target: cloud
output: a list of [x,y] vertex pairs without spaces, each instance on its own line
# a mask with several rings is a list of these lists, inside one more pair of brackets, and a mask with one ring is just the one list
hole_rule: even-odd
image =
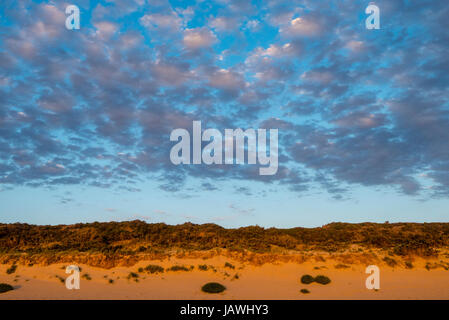
[[207,48],[211,46],[215,43],[217,39],[213,32],[208,29],[203,27],[204,28],[198,28],[186,29],[184,32],[184,36],[183,41],[186,48],[190,50],[196,50],[204,48]]
[[281,35],[289,37],[315,37],[321,35],[325,30],[326,22],[324,18],[318,15],[312,14],[293,18],[285,25],[280,29]]
[[159,29],[166,32],[179,32],[183,26],[183,22],[176,12],[172,11],[170,13],[164,14],[163,13],[147,14],[140,18],[139,20],[142,25],[150,29],[150,30]]
[[[163,190],[185,197],[195,195],[189,188],[190,179],[196,179],[200,190],[222,191],[222,181],[232,181],[240,194],[260,194],[252,190],[284,187],[300,195],[311,190],[325,190],[333,197],[343,199],[351,196],[351,189],[361,186],[396,191],[410,196],[449,197],[449,155],[448,72],[449,38],[445,28],[449,6],[446,1],[435,1],[430,5],[413,5],[397,1],[385,2],[385,32],[373,33],[363,29],[363,10],[351,1],[340,1],[335,11],[323,8],[324,1],[305,1],[302,7],[283,1],[262,3],[256,7],[250,3],[235,1],[206,5],[199,3],[175,8],[167,2],[116,1],[90,8],[88,2],[83,2],[82,12],[92,12],[91,20],[86,16],[79,31],[68,32],[64,26],[65,16],[62,5],[21,1],[5,8],[0,65],[0,181],[2,188],[23,185],[42,187],[77,184],[137,192],[139,182],[152,180]],[[211,128],[279,128],[280,150],[278,175],[270,178],[260,176],[252,166],[173,166],[169,160],[169,133],[176,128],[191,128],[192,121],[200,119]]]

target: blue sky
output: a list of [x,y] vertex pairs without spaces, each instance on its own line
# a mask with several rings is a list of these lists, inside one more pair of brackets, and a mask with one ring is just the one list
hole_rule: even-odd
[[[366,30],[365,25],[367,1],[167,1],[161,0],[55,1],[5,0],[0,9],[0,222],[24,222],[38,224],[61,224],[81,222],[140,219],[149,222],[184,223],[215,223],[228,227],[251,225],[286,227],[299,226],[318,226],[334,221],[360,222],[365,221],[449,221],[449,29],[447,1],[418,1],[392,0],[374,2],[380,9],[380,30]],[[279,169],[275,176],[260,176],[256,167],[249,165],[173,165],[170,161],[170,132],[178,127],[190,130],[194,120],[201,120],[204,128],[275,128],[279,130]],[[65,28],[65,7],[70,4],[76,4],[81,10],[81,29],[72,31]]]

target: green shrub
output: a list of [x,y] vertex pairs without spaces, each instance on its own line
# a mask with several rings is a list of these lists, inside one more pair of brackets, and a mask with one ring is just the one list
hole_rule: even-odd
[[0,283],[0,293],[2,293],[13,290],[15,289],[10,285],[5,283]]
[[140,276],[138,274],[134,272],[130,272],[127,278],[129,279],[133,278],[137,278]]
[[235,266],[228,262],[226,262],[224,266],[224,267],[232,269],[235,269]]
[[109,279],[108,282],[109,284],[113,284],[114,282],[114,280],[113,279]]
[[145,271],[146,271],[152,274],[155,273],[162,273],[164,272],[164,268],[158,265],[148,265],[145,267]]
[[215,282],[205,284],[202,288],[202,291],[208,293],[220,293],[227,289],[226,288],[226,287],[220,284]]
[[301,278],[301,283],[305,284],[309,284],[313,282],[314,282],[314,278],[310,275],[303,275]]
[[17,265],[13,264],[15,265],[13,265],[9,268],[6,270],[7,275],[8,274],[11,274],[15,272],[17,268]]
[[300,292],[304,294],[308,294],[311,292],[307,289],[301,289]]
[[145,272],[144,271],[144,270],[141,266],[139,269],[138,267],[138,272],[141,273]]
[[325,285],[330,283],[332,281],[326,276],[322,275],[318,275],[318,276],[314,278],[314,281],[321,284]]
[[412,269],[413,267],[413,266],[412,262],[408,261],[404,263],[406,264],[405,265],[407,269]]

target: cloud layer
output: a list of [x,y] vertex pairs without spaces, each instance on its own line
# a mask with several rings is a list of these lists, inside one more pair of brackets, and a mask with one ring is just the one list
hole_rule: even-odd
[[[399,0],[380,1],[381,30],[365,30],[364,2],[358,1],[334,1],[333,9],[322,1],[278,1],[256,2],[223,0],[175,6],[166,1],[114,0],[102,5],[78,0],[81,11],[81,30],[65,30],[65,5],[20,0],[9,3],[1,9],[0,72],[0,184],[11,187],[20,185],[41,186],[80,184],[133,190],[133,184],[149,179],[157,181],[166,192],[180,191],[189,177],[203,179],[204,189],[216,189],[209,181],[233,180],[283,185],[298,193],[317,187],[341,199],[353,187],[389,188],[407,195],[420,195],[424,197],[449,197],[449,22],[449,3],[445,1],[421,1],[417,4]],[[170,132],[176,128],[191,128],[192,120],[201,120],[207,128],[278,128],[280,137],[280,166],[276,176],[260,177],[256,166],[175,166],[169,162]]]

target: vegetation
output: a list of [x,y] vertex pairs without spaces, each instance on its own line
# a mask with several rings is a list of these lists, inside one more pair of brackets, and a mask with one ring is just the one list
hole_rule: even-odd
[[321,275],[316,276],[315,278],[310,275],[306,274],[308,275],[303,275],[301,278],[301,283],[305,284],[309,284],[315,282],[325,285],[330,283],[331,281],[327,276]]
[[15,289],[10,285],[5,283],[0,283],[0,293],[2,293],[13,290]]
[[89,274],[86,273],[81,276],[81,277],[87,280],[92,280],[92,279]]
[[310,275],[306,274],[308,275],[303,275],[301,278],[301,283],[305,284],[309,284],[313,282],[314,282],[314,278]]
[[164,268],[158,265],[154,265],[150,264],[145,267],[145,271],[146,271],[152,274],[155,273],[162,273],[164,272]]
[[11,274],[15,272],[17,268],[17,265],[13,264],[15,265],[13,265],[9,268],[6,270],[7,275],[8,274]]
[[167,271],[189,271],[194,268],[190,267],[190,269],[184,266],[175,265],[175,266],[170,267],[172,268],[167,269]]
[[[64,252],[72,256],[83,255],[99,255],[102,266],[112,267],[125,257],[130,265],[138,261],[140,256],[149,255],[160,256],[175,250],[210,250],[220,248],[236,252],[270,253],[274,250],[285,250],[302,251],[317,250],[329,252],[342,251],[358,245],[358,250],[379,248],[389,252],[393,255],[405,257],[411,254],[426,257],[435,257],[439,249],[449,247],[449,223],[390,223],[386,224],[366,223],[357,224],[341,223],[333,223],[317,228],[293,228],[287,229],[265,228],[254,226],[232,229],[226,229],[214,224],[199,225],[188,223],[180,225],[150,224],[137,220],[135,221],[79,224],[51,226],[39,226],[19,223],[11,224],[0,224],[0,258],[4,263],[19,261],[24,264],[43,263],[64,263]],[[83,263],[90,263],[87,258]],[[386,260],[387,265],[392,262]]]
[[203,265],[198,265],[198,269],[201,271],[206,271],[210,268],[205,264]]
[[235,266],[228,262],[226,262],[224,266],[226,268],[235,269]]
[[227,289],[226,288],[226,287],[220,284],[215,282],[205,284],[202,288],[202,291],[208,293],[220,293]]
[[343,264],[338,264],[333,267],[336,269],[343,269],[350,268],[350,266]]
[[300,292],[304,294],[308,294],[311,292],[307,289],[301,289]]
[[397,264],[396,260],[392,258],[388,257],[384,257],[383,260],[387,265],[391,267],[395,267]]
[[326,276],[322,275],[318,275],[318,276],[314,278],[314,281],[320,284],[321,284],[325,285],[330,283],[332,281]]

